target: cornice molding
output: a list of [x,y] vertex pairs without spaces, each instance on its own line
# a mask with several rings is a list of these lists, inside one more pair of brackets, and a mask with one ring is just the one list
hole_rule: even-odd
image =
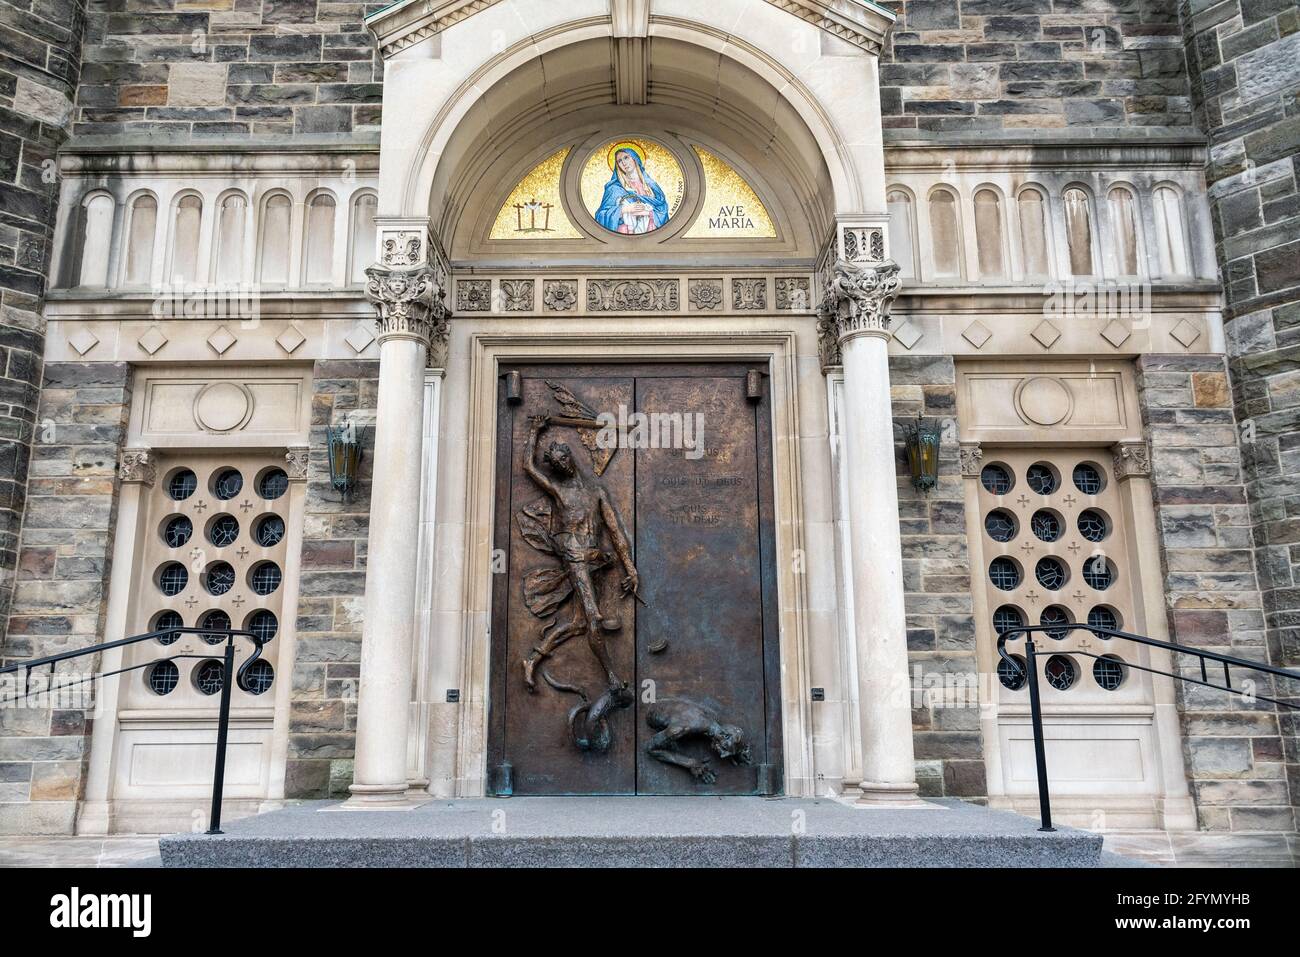
[[[500,0],[400,0],[364,18],[366,26],[376,36],[382,57],[388,58],[494,5]],[[897,18],[890,10],[869,0],[765,0],[773,5],[873,55],[880,55],[886,37]],[[611,36],[638,36],[638,25],[654,21],[653,0],[611,0]]]
[[882,6],[862,0],[768,0],[766,1],[873,55],[881,54],[886,36],[897,19],[896,15]]

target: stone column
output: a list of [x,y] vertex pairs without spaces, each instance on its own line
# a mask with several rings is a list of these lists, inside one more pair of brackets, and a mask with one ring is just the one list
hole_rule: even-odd
[[829,269],[819,311],[823,359],[844,366],[844,458],[847,474],[847,497],[862,745],[861,804],[915,802],[917,793],[914,762],[900,534],[887,347],[891,304],[899,291],[898,266],[893,261],[861,267],[840,259]]
[[448,316],[431,266],[424,264],[408,268],[370,267],[367,292],[377,311],[380,366],[373,459],[374,477],[372,489],[358,705],[354,778],[349,805],[400,804],[407,796],[407,747],[409,704],[411,694],[421,468],[424,377],[431,345],[447,340]]
[[[1160,825],[1167,830],[1195,830],[1197,826],[1196,810],[1191,799],[1183,758],[1181,726],[1174,680],[1166,675],[1191,666],[1188,660],[1176,661],[1168,650],[1156,648],[1143,648],[1132,643],[1116,642],[1120,649],[1136,654],[1146,651],[1149,665],[1159,673],[1150,674],[1161,786],[1160,805]],[[1122,441],[1112,447],[1113,474],[1121,487],[1121,500],[1131,559],[1140,568],[1160,569],[1160,532],[1153,502],[1151,450],[1147,441]],[[1134,594],[1134,603],[1146,625],[1145,634],[1153,639],[1170,642],[1163,576],[1158,573],[1139,575],[1140,583]],[[1216,714],[1216,730],[1221,732],[1227,724],[1228,713],[1220,712]],[[1253,717],[1254,707],[1243,704]]]

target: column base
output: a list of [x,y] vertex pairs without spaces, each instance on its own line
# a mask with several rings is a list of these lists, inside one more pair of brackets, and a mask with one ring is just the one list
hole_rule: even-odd
[[340,807],[344,809],[406,809],[426,802],[410,797],[408,786],[404,783],[400,785],[363,785],[354,783],[349,788],[350,796]]
[[914,783],[902,784],[862,781],[857,786],[859,793],[853,806],[862,807],[914,808],[936,808],[940,807],[920,799],[918,786]]

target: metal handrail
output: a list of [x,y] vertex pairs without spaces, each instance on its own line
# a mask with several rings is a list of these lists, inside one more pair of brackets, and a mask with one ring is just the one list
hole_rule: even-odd
[[[1114,629],[1082,623],[1031,625],[1010,627],[1000,631],[997,643],[998,656],[1016,671],[1024,673],[1029,693],[1040,810],[1040,831],[1054,831],[1052,824],[1037,664],[1038,651],[1031,634],[1039,631],[1053,638],[1066,631],[1086,630],[1103,639],[1117,638],[1177,653],[1196,656],[1199,661],[1200,679],[1124,661],[1122,666],[1216,690],[1237,694],[1249,693],[1254,700],[1269,702],[1283,708],[1300,711],[1300,705],[1232,686],[1230,668],[1234,667],[1300,682],[1300,672],[1293,671],[1238,657],[1172,643]],[[1025,658],[1023,666],[1005,650],[1006,641],[1025,639]],[[1223,666],[1224,685],[1210,682],[1207,660]],[[1070,649],[1066,654],[1101,659],[1107,656],[1079,649]]]
[[[49,694],[97,680],[149,667],[163,661],[187,658],[223,661],[223,679],[220,699],[212,798],[209,827],[206,833],[212,835],[224,833],[220,830],[232,687],[236,679],[242,687],[248,669],[259,658],[267,639],[249,630],[190,627],[181,626],[156,630],[145,634],[119,639],[36,659],[24,661],[0,668],[0,676],[24,670],[24,693],[15,698],[0,702],[1,707],[29,698],[33,694]],[[195,634],[224,637],[225,645],[221,656],[186,653],[181,652],[54,686],[57,665],[61,662],[176,634]],[[237,676],[234,671],[235,637],[248,638],[253,644],[252,653],[240,667]],[[32,671],[49,665],[51,687],[32,691],[31,686]]]

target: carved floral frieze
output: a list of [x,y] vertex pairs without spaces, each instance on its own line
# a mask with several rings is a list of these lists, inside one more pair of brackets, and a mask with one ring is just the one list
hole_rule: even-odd
[[588,279],[587,284],[587,309],[591,312],[625,311],[630,312],[675,311],[679,308],[679,284],[677,279]]

